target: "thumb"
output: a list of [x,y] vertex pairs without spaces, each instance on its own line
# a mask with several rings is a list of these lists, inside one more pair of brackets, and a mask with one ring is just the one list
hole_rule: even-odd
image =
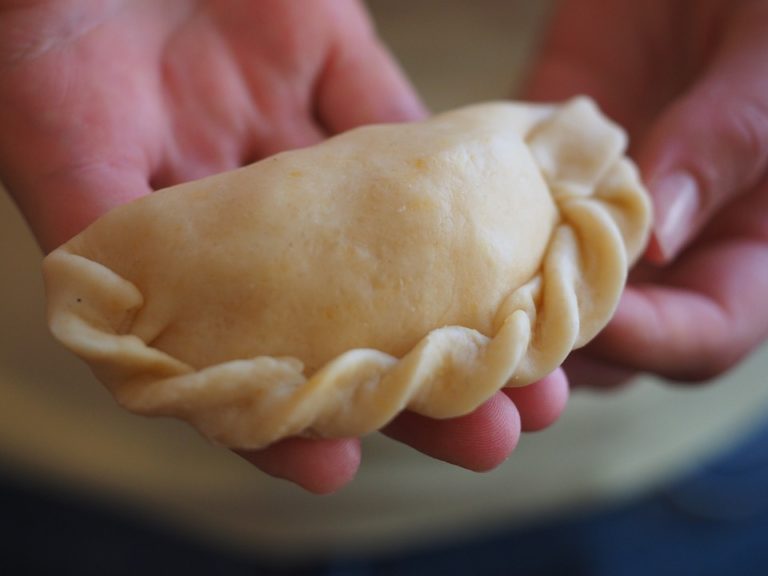
[[317,110],[321,124],[331,133],[338,133],[364,124],[418,120],[426,116],[426,110],[407,78],[387,49],[378,38],[366,14],[362,9],[348,13],[348,17],[358,19],[356,25],[346,27],[347,32],[341,39],[327,65],[317,89]]
[[747,8],[733,15],[710,68],[692,90],[671,105],[651,130],[647,139],[638,152],[638,160],[654,200],[655,218],[652,241],[647,254],[649,260],[662,264],[674,259],[718,209],[737,195],[757,185],[766,172],[768,165],[768,37],[763,32],[768,19],[768,6],[764,3],[744,3]]

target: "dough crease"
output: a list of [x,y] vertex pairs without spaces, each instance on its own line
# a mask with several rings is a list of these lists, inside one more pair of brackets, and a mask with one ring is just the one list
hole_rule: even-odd
[[476,105],[438,115],[419,124],[362,127],[307,149],[282,153],[238,170],[166,189],[110,212],[43,260],[49,324],[54,336],[85,361],[125,408],[140,414],[184,418],[214,442],[238,449],[257,449],[289,436],[354,437],[377,431],[405,409],[440,420],[468,414],[503,387],[528,385],[557,368],[572,350],[584,345],[606,325],[618,303],[629,268],[645,245],[650,225],[650,204],[633,163],[624,156],[627,136],[584,97],[556,106],[501,102]]

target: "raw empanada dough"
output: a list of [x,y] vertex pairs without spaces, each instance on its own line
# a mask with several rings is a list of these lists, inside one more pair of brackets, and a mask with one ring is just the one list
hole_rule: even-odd
[[419,124],[362,127],[307,149],[282,153],[241,169],[169,188],[112,211],[44,259],[50,328],[56,337],[88,363],[123,405],[136,413],[182,417],[216,442],[239,448],[259,448],[290,435],[357,436],[379,429],[405,408],[438,419],[467,414],[505,385],[523,386],[554,370],[572,349],[586,343],[607,323],[622,291],[628,267],[644,245],[649,225],[649,204],[634,167],[623,155],[626,136],[583,97],[560,107],[506,103],[480,104],[437,116]]

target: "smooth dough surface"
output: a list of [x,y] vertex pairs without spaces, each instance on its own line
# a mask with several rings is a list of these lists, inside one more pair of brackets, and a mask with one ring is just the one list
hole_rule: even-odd
[[558,107],[490,102],[446,113],[417,124],[362,127],[306,149],[283,153],[234,171],[169,188],[112,211],[44,259],[50,327],[55,336],[88,363],[124,406],[141,414],[183,417],[214,441],[236,448],[258,448],[290,435],[357,436],[379,429],[405,408],[439,419],[468,413],[505,385],[526,385],[554,369],[572,349],[589,341],[608,322],[623,288],[628,267],[644,245],[649,225],[649,203],[632,164],[623,155],[626,136],[583,97]]

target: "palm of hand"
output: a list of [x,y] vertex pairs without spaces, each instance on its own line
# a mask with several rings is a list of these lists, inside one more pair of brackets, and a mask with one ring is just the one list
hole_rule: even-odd
[[[355,0],[296,2],[231,0],[225,3],[186,0],[90,2],[86,0],[44,0],[0,8],[0,125],[0,174],[44,248],[52,249],[108,210],[164,186],[235,167],[285,149],[311,144],[327,136],[363,123],[415,119],[424,113],[415,95],[373,35],[364,13]],[[567,395],[565,380],[561,372],[525,389],[500,393],[473,414],[451,421],[438,422],[406,413],[389,426],[386,433],[432,456],[473,469],[488,469],[503,460],[515,446],[521,429],[543,428],[559,415]],[[318,441],[292,439],[244,456],[263,470],[321,492],[336,489],[352,479],[361,457],[357,439]]]
[[[15,197],[45,248],[56,246],[109,208],[161,187],[234,167],[284,149],[311,144],[327,135],[364,122],[413,118],[421,112],[417,101],[373,37],[363,13],[354,2],[334,3],[325,0],[304,5],[272,1],[215,3],[178,0],[171,2],[110,2],[94,8],[81,2],[43,3],[9,10],[0,21],[0,26],[18,33],[7,33],[0,51],[2,73],[2,123],[9,127],[0,141],[1,171],[10,190],[26,190]],[[376,78],[365,71],[378,65],[382,68]]]
[[766,3],[715,0],[655,3],[653,11],[638,2],[564,2],[538,66],[534,71],[529,94],[533,98],[558,99],[580,92],[591,93],[614,118],[629,129],[636,159],[654,198],[656,213],[655,232],[644,263],[635,270],[614,321],[584,354],[572,361],[574,382],[614,385],[636,370],[652,371],[677,379],[704,379],[727,369],[768,335],[768,313],[762,301],[768,288],[768,188],[768,103],[765,58],[768,48],[763,30],[768,18]]
[[[0,122],[5,128],[0,136],[0,173],[43,247],[52,249],[111,208],[164,186],[234,167],[286,148],[311,144],[326,135],[366,121],[406,120],[422,114],[418,100],[373,38],[363,11],[353,1],[298,3],[273,2],[118,1],[103,3],[55,1],[7,7],[0,15]],[[335,488],[352,478],[359,459],[359,449],[354,441],[317,442],[291,441],[248,457],[264,469],[321,491]],[[365,73],[378,67],[377,76]]]

